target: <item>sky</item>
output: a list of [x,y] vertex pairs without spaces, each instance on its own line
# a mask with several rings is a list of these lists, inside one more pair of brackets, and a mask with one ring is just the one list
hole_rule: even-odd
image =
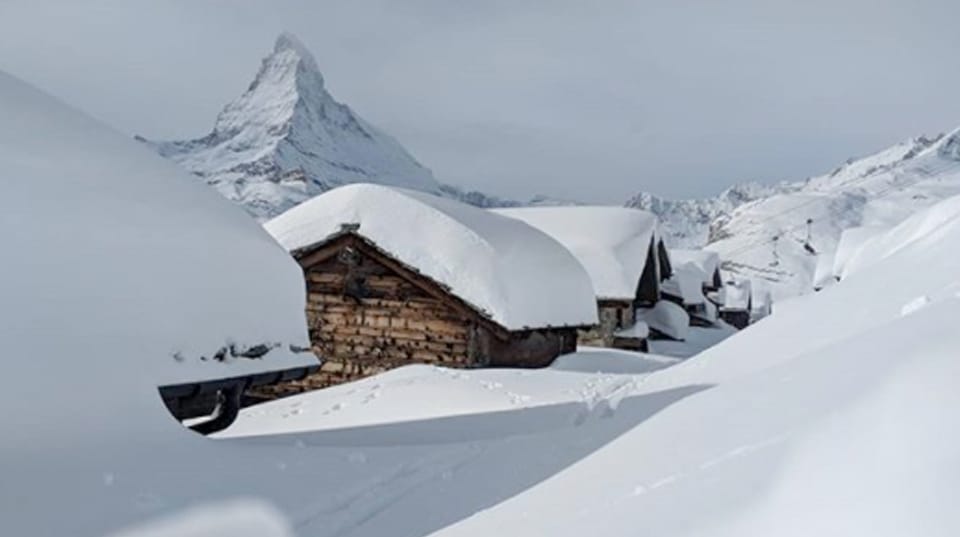
[[956,0],[729,0],[725,1],[421,0],[0,0],[0,69],[27,80],[125,132],[155,139],[188,139],[208,134],[219,109],[244,91],[279,32],[291,31],[315,54],[331,94],[392,135],[442,181],[520,200],[538,194],[593,203],[620,203],[641,190],[672,198],[712,196],[735,182],[801,179],[828,171],[850,157],[867,154],[911,137],[960,127],[960,34],[955,27],[960,11]]

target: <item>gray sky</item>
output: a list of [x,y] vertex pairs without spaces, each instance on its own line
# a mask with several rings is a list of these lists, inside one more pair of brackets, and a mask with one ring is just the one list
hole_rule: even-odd
[[593,202],[620,203],[641,189],[669,197],[712,195],[736,181],[796,179],[826,171],[851,156],[868,153],[914,135],[960,127],[960,33],[956,29],[960,6],[955,0],[655,1],[475,0],[260,0],[0,0],[0,68],[34,83],[124,131],[158,139],[198,137],[209,132],[218,109],[244,91],[280,30],[293,31],[315,54],[333,95],[397,138],[441,180],[497,194],[522,198],[538,193]]

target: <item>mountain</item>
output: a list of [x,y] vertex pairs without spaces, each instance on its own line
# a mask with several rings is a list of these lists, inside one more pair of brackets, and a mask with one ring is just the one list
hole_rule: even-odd
[[516,202],[442,184],[394,139],[360,117],[348,106],[339,102],[325,89],[323,77],[311,53],[291,34],[281,34],[245,93],[224,107],[217,117],[212,133],[194,140],[156,142],[137,137],[160,154],[180,164],[260,219],[272,217],[322,192],[343,184],[368,182],[408,188],[438,194],[481,206],[510,206]]
[[713,198],[671,201],[645,193],[634,196],[625,205],[652,211],[660,216],[669,242],[678,247],[703,247],[720,252],[727,275],[751,279],[759,289],[770,291],[775,299],[812,292],[817,264],[830,264],[843,230],[863,226],[882,228],[893,226],[917,211],[960,192],[960,134],[959,130],[945,136],[913,138],[869,156],[849,160],[829,173],[804,180],[770,185],[746,184],[734,186]]

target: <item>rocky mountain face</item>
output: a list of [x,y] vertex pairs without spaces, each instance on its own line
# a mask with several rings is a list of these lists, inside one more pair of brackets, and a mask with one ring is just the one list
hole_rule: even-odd
[[478,206],[509,206],[516,202],[442,184],[394,139],[360,117],[350,107],[335,100],[325,88],[323,77],[312,55],[295,37],[285,33],[278,38],[273,50],[263,61],[252,83],[240,97],[225,106],[217,117],[211,133],[194,140],[156,142],[137,137],[162,155],[180,164],[260,219],[270,218],[311,197],[340,185],[359,182],[368,182],[415,189],[462,200]]
[[720,252],[727,276],[751,279],[762,292],[769,291],[775,299],[812,292],[818,264],[829,265],[841,235],[847,229],[864,226],[881,228],[894,225],[915,212],[950,196],[960,194],[960,130],[946,136],[914,138],[869,156],[850,160],[826,174],[798,182],[786,182],[770,186],[747,184],[734,186],[714,198],[672,201],[641,193],[628,200],[627,206],[649,210],[660,215],[668,242],[679,247],[704,247]]

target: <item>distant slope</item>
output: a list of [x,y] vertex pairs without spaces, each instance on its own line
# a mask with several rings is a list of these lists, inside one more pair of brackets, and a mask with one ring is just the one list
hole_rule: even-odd
[[137,137],[160,154],[178,163],[213,186],[226,197],[242,205],[255,217],[263,219],[276,215],[322,192],[344,184],[366,182],[397,186],[443,195],[481,206],[509,206],[517,203],[439,183],[428,168],[424,167],[394,139],[357,115],[350,107],[335,100],[325,88],[323,78],[312,55],[291,35],[283,34],[277,40],[273,50],[263,61],[257,74],[245,93],[224,107],[217,118],[212,133],[194,140],[157,142]]
[[720,253],[725,260],[724,268],[728,274],[751,279],[780,298],[811,292],[816,268],[819,258],[832,256],[842,231],[855,226],[892,226],[919,210],[960,192],[960,135],[959,131],[946,136],[912,139],[866,157],[851,160],[827,174],[802,181],[765,187],[751,184],[735,186],[715,198],[699,200],[665,201],[643,193],[628,201],[627,205],[653,211],[662,217],[667,239],[676,245],[706,247]]

